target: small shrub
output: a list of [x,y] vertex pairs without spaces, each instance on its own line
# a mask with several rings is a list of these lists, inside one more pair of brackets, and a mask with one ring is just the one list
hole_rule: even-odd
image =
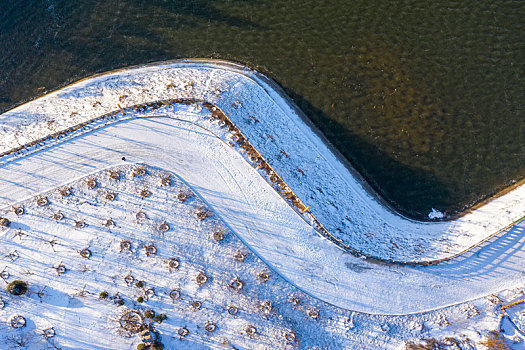
[[122,306],[126,304],[125,303],[123,299],[120,299],[116,302],[118,306]]
[[137,350],[145,350],[147,349],[147,345],[144,343],[139,343],[137,346]]
[[155,312],[153,310],[149,309],[145,311],[144,310],[144,315],[146,318],[150,318],[150,319],[155,317]]
[[28,287],[27,282],[19,280],[15,280],[9,283],[7,288],[9,293],[13,295],[21,295],[26,293],[28,289]]
[[505,350],[510,349],[506,342],[505,343],[505,338],[501,335],[499,331],[492,331],[487,335],[485,340],[480,343],[482,345],[486,347],[491,350]]
[[106,291],[104,291],[100,293],[99,296],[100,299],[107,299],[108,297],[108,292]]
[[0,226],[7,227],[11,226],[10,225],[10,220],[6,218],[0,217]]
[[142,303],[144,302],[144,298],[141,296],[140,295],[137,299],[137,302]]
[[156,315],[154,319],[156,321],[154,322],[162,323],[165,319],[166,321],[167,317],[166,314],[160,314]]
[[145,285],[146,284],[142,281],[137,281],[135,284],[135,286],[139,288],[143,288]]
[[158,342],[156,342],[152,345],[151,345],[150,349],[153,350],[163,350],[164,348],[164,344],[161,344],[163,343],[156,341]]

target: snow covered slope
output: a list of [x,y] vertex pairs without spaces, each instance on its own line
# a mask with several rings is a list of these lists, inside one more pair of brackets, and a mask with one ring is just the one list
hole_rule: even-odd
[[525,214],[525,187],[521,186],[456,220],[441,222],[418,222],[404,218],[382,205],[338,159],[324,141],[301,118],[298,112],[280,92],[276,86],[258,73],[237,65],[221,62],[189,61],[178,61],[171,63],[119,71],[85,80],[16,108],[0,116],[0,150],[6,151],[50,134],[87,121],[111,111],[142,103],[175,98],[190,98],[209,102],[220,107],[304,202],[311,207],[311,211],[332,234],[354,249],[381,258],[402,261],[425,261],[450,257],[461,252],[506,228]]
[[525,250],[520,249],[525,241],[525,236],[516,231],[510,232],[465,257],[435,266],[416,267],[369,262],[344,251],[317,233],[314,228],[290,207],[287,203],[236,150],[209,131],[188,121],[192,119],[199,119],[210,128],[214,127],[209,111],[196,106],[173,105],[154,112],[165,116],[133,118],[118,122],[9,162],[0,168],[1,203],[8,205],[38,194],[95,171],[127,162],[148,164],[177,174],[193,188],[241,240],[274,270],[290,282],[309,294],[339,307],[363,312],[386,314],[404,314],[435,309],[481,297],[498,291],[523,285],[525,277],[518,267],[523,266]]

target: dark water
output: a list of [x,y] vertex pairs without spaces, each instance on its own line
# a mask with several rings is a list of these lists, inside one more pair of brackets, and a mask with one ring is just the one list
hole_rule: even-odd
[[271,0],[187,0],[183,1],[93,0],[0,0],[0,112],[23,102],[48,91],[93,73],[140,63],[184,57],[206,57],[230,59],[255,67],[279,82],[307,114],[365,177],[395,206],[411,216],[424,217],[432,207],[453,213],[525,176],[525,0],[482,1],[372,0],[353,1],[347,0]]

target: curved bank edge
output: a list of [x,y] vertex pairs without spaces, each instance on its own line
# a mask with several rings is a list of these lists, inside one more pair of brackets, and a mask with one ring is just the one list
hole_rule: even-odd
[[[443,222],[421,222],[408,219],[392,211],[367,190],[367,186],[346,167],[312,127],[304,122],[296,108],[269,79],[245,67],[223,61],[182,60],[173,62],[117,71],[86,79],[2,114],[0,118],[3,128],[0,133],[1,147],[6,150],[18,144],[28,143],[46,135],[90,120],[97,116],[115,109],[145,102],[177,97],[194,98],[209,101],[219,106],[241,130],[301,199],[315,197],[305,203],[311,206],[311,211],[327,229],[356,250],[385,259],[418,262],[452,257],[507,228],[525,214],[525,186],[520,186],[455,220]],[[305,178],[296,176],[298,167],[304,168]],[[282,157],[284,151],[288,157]]]

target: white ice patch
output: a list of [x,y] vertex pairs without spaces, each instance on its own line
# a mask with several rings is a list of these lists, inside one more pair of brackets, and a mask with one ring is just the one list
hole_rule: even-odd
[[440,211],[433,208],[432,208],[431,212],[428,214],[428,218],[431,219],[440,219],[444,218],[444,213],[440,212]]

